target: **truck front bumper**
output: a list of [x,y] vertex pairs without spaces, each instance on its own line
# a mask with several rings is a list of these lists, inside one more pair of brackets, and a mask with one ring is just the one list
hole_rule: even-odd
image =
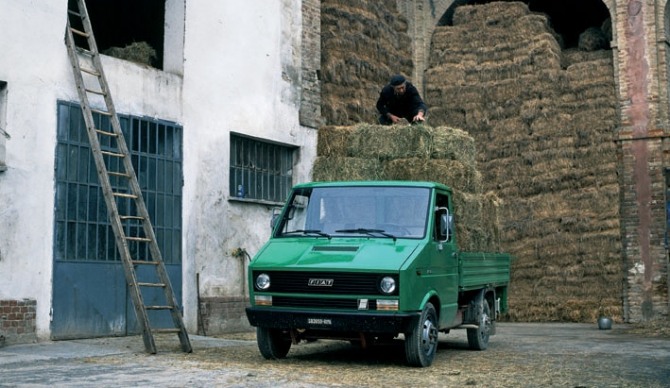
[[246,312],[247,318],[252,326],[280,329],[300,329],[323,330],[343,332],[394,333],[403,333],[407,332],[416,325],[420,318],[420,312],[398,313],[352,312],[315,312],[300,310],[277,310],[269,308],[247,307]]

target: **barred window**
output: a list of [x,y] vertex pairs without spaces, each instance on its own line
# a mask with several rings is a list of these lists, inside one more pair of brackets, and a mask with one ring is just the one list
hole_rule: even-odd
[[255,202],[283,203],[287,198],[293,182],[292,175],[293,175],[294,155],[297,147],[261,140],[238,134],[231,133],[230,164],[230,198],[242,200],[251,200]]
[[[81,109],[78,104],[58,101],[58,141],[56,153],[55,240],[55,256],[58,261],[116,261],[120,260],[93,158]],[[181,262],[181,244],[182,148],[182,127],[174,123],[143,117],[120,115],[119,120],[130,151],[131,157],[165,264],[177,264]],[[147,244],[131,243],[129,247],[134,257],[148,257]],[[133,205],[129,199],[117,198],[117,206],[122,214],[134,214]],[[96,128],[111,131],[112,127],[108,117],[95,113]],[[105,157],[107,166],[111,171],[118,170],[119,159]],[[126,234],[137,235],[141,225],[126,225]],[[102,150],[111,150],[110,139],[101,138]],[[113,186],[120,184],[117,177],[109,177]]]

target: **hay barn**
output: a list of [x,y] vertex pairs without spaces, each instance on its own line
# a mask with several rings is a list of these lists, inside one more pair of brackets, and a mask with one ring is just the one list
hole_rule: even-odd
[[[323,117],[328,126],[320,130],[314,179],[431,179],[468,185],[443,170],[459,171],[435,158],[418,159],[399,148],[412,143],[392,129],[387,132],[352,126],[355,122],[376,123],[375,101],[381,88],[395,72],[409,75],[430,108],[428,124],[435,130],[461,129],[474,139],[475,163],[469,167],[478,174],[480,189],[464,191],[493,194],[499,231],[501,248],[514,254],[509,320],[594,322],[602,314],[620,321],[633,322],[668,318],[668,279],[666,242],[665,187],[667,115],[667,82],[660,88],[665,106],[642,104],[660,91],[642,89],[634,84],[640,65],[630,55],[645,56],[633,47],[635,35],[625,24],[644,22],[639,12],[646,12],[645,20],[664,20],[667,35],[667,14],[658,17],[650,7],[631,8],[614,1],[510,1],[386,2],[323,0],[322,9]],[[657,70],[667,81],[667,68],[662,64]],[[640,112],[638,105],[645,105],[652,112]],[[412,63],[405,61],[411,45]]]

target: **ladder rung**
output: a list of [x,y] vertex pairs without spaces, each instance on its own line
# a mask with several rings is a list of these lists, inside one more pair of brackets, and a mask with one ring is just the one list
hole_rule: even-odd
[[120,219],[125,220],[143,220],[144,218],[145,217],[137,216],[129,216],[125,215],[127,216],[120,216]]
[[95,53],[94,52],[82,47],[77,46],[76,49],[78,52],[82,53],[91,57],[94,57],[95,55]]
[[138,237],[126,236],[125,239],[133,241],[144,242],[149,242],[153,241],[149,238],[143,237]]
[[157,333],[161,333],[166,334],[171,333],[169,334],[176,333],[181,333],[181,330],[177,328],[162,328],[158,329],[152,329],[152,332]]
[[117,197],[127,198],[131,198],[134,199],[138,198],[137,196],[133,194],[123,193],[114,192],[113,195]]
[[143,287],[164,287],[167,285],[164,283],[152,283],[142,282],[138,282],[137,285]]
[[79,13],[70,9],[69,8],[67,12],[72,15],[79,16],[77,17],[81,17],[83,16]]
[[91,108],[91,111],[105,116],[111,116],[113,115],[109,112]]
[[100,75],[100,73],[94,70],[85,68],[84,67],[80,67],[80,69],[81,71],[94,76],[99,77]]
[[153,305],[151,306],[145,306],[145,309],[150,310],[170,310],[173,308],[170,306],[166,306],[168,305],[163,306],[159,305]]
[[144,260],[134,260],[130,262],[134,265],[156,265],[160,264],[156,261]]
[[117,176],[119,177],[130,178],[130,175],[125,173],[115,172],[108,172],[109,175]]
[[70,27],[70,29],[74,34],[82,36],[88,38],[89,36],[89,34],[83,31],[81,31],[77,29]]
[[104,130],[95,129],[95,130],[97,133],[102,135],[115,137],[118,136],[117,134],[113,132],[103,131]]
[[101,152],[103,155],[107,155],[120,158],[123,158],[125,155],[121,153],[117,153],[109,151],[101,151]]
[[102,91],[95,90],[86,88],[85,89],[86,92],[98,95],[104,95],[106,94]]

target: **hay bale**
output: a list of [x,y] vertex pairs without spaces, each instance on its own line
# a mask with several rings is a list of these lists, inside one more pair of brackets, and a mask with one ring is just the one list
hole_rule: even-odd
[[[381,88],[394,73],[412,74],[411,39],[407,33],[408,25],[407,19],[399,12],[395,3],[328,0],[322,0],[321,4],[322,56],[322,115],[327,123],[339,125],[350,125],[361,122],[376,123],[378,114],[375,108],[375,103]],[[392,70],[387,64],[393,63]]]
[[383,172],[379,161],[375,159],[369,159],[349,157],[317,157],[312,172],[312,180],[317,181],[328,181],[349,180],[353,181],[364,180],[380,180]]
[[600,28],[596,27],[589,27],[583,32],[579,35],[578,48],[583,51],[593,51],[607,49],[609,48],[609,41],[604,32]]
[[422,158],[450,159],[462,161],[467,164],[475,164],[475,150],[474,139],[464,131],[455,128],[443,127],[434,128],[427,125],[394,125],[390,126],[359,124],[349,136],[349,146],[347,150],[347,155],[365,158],[377,158],[383,160],[390,160],[415,157]]
[[474,164],[466,164],[456,160],[444,159],[408,158],[401,158],[388,161],[384,163],[384,178],[390,180],[418,180],[439,182],[449,186],[455,190],[471,193],[480,193],[482,190],[481,174],[475,168]]
[[354,128],[349,126],[325,126],[318,129],[317,149],[317,156],[338,156],[342,157],[347,156],[347,150],[349,139]]
[[156,51],[147,42],[141,41],[143,42],[135,42],[122,48],[120,47],[111,47],[101,52],[103,54],[138,63],[151,66],[153,62],[157,57]]
[[350,141],[348,150],[348,154],[363,158],[370,158],[389,159],[428,156],[427,151],[424,145],[429,136],[425,128],[420,125],[414,126],[410,126],[406,124],[401,124],[389,126],[358,124],[350,137]]
[[463,5],[456,8],[453,17],[453,26],[469,24],[468,25],[476,24],[496,25],[503,27],[514,20],[530,13],[527,4],[520,2],[492,2],[487,4],[475,5]]

